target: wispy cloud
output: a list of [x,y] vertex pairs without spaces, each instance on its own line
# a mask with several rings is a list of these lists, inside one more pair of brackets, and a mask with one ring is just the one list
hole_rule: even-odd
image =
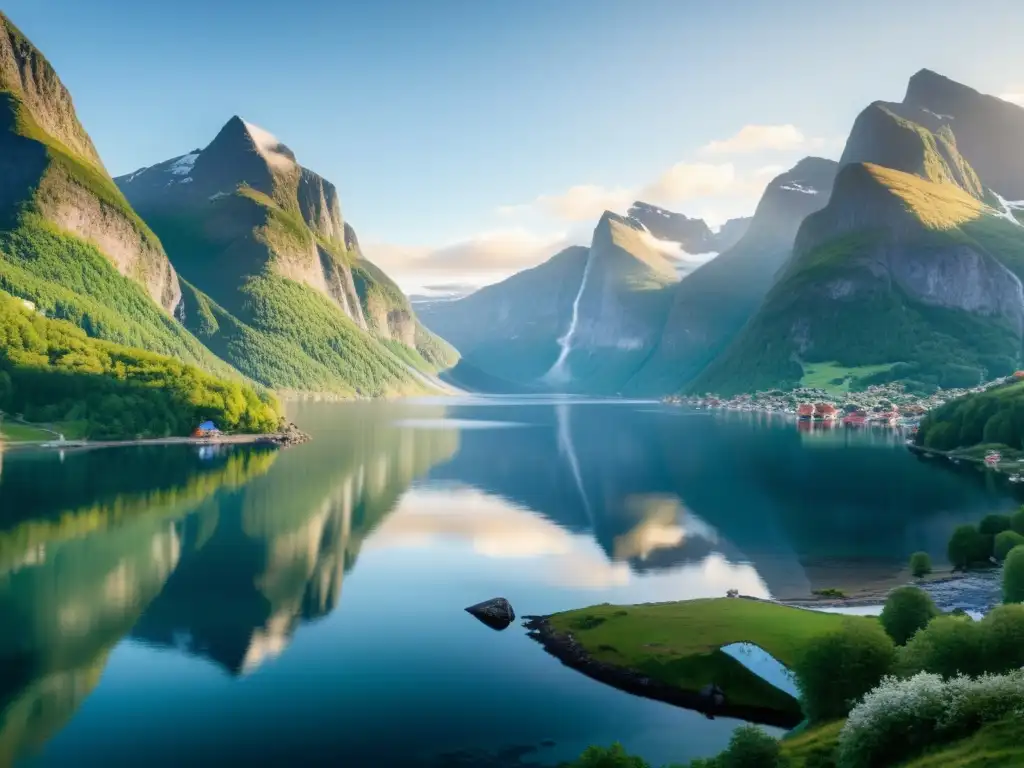
[[817,137],[808,137],[793,124],[777,125],[758,125],[750,124],[744,126],[735,134],[725,139],[711,141],[698,150],[698,155],[707,156],[738,155],[758,152],[813,151],[819,151],[834,145],[837,140]]

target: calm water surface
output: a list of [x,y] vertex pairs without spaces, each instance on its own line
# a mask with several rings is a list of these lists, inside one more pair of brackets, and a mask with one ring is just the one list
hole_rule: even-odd
[[649,403],[497,398],[299,406],[292,415],[315,441],[280,453],[244,447],[202,456],[193,448],[136,448],[72,454],[6,455],[0,484],[0,765],[294,765],[408,766],[551,765],[577,755],[587,744],[618,740],[655,763],[713,754],[723,747],[736,724],[622,694],[561,666],[515,626],[496,633],[462,612],[465,605],[503,594],[521,616],[602,602],[656,601],[723,595],[731,587],[753,595],[790,596],[821,587],[895,581],[910,552],[924,549],[941,561],[949,533],[956,525],[1017,504],[1006,489],[976,473],[959,474],[912,457],[892,434],[844,429],[800,431],[792,421],[762,416],[696,413]]

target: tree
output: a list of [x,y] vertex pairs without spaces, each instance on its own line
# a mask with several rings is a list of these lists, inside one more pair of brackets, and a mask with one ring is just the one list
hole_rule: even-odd
[[13,394],[13,386],[11,378],[8,372],[0,370],[0,411],[8,410]]
[[846,716],[855,702],[878,684],[882,677],[890,671],[895,655],[895,646],[878,622],[858,617],[848,617],[834,630],[810,639],[798,656],[793,666],[806,715],[814,723]]
[[1015,513],[1011,518],[1011,529],[1019,534],[1024,535],[1024,507],[1023,507]]
[[1024,603],[1024,546],[1019,546],[1012,549],[1007,555],[1004,563],[1002,581],[1004,603]]
[[981,627],[968,616],[939,616],[930,621],[927,626],[919,631],[902,647],[897,649],[895,671],[897,675],[908,678],[920,672],[930,672],[947,678],[961,674],[976,676],[985,672],[983,649],[983,633]]
[[965,569],[974,563],[986,558],[981,556],[985,548],[985,541],[975,526],[971,525],[962,525],[954,530],[947,547],[947,553],[950,563],[957,569]]
[[913,553],[910,559],[910,568],[912,575],[916,578],[920,578],[929,574],[932,572],[932,565],[929,554],[922,551]]
[[780,768],[784,764],[779,741],[766,733],[761,728],[750,725],[744,725],[735,730],[725,751],[718,757],[717,764],[722,768]]
[[982,633],[982,644],[984,668],[985,672],[996,674],[1024,667],[1024,605],[1018,604],[996,606],[978,623]]
[[1004,561],[1011,550],[1020,545],[1024,545],[1024,536],[1012,530],[1005,530],[996,535],[993,551],[994,557],[1000,561]]
[[994,514],[988,514],[980,523],[978,529],[980,534],[994,536],[1011,528],[1011,519],[1008,515]]
[[573,768],[650,768],[649,764],[638,756],[632,756],[627,753],[621,744],[616,742],[609,747],[602,747],[592,746],[588,747],[577,761],[572,764]]
[[896,645],[903,645],[919,630],[923,628],[940,613],[931,597],[918,587],[907,586],[895,589],[888,597],[880,617],[881,624]]

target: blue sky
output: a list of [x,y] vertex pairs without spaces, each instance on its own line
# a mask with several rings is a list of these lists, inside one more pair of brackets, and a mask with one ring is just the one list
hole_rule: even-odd
[[[1024,93],[1024,4],[1016,0],[933,0],[929,3],[864,0],[854,3],[740,0],[718,3],[683,0],[289,0],[178,0],[168,3],[116,0],[6,0],[4,10],[47,55],[73,94],[80,118],[115,176],[206,145],[233,113],[270,130],[294,150],[300,161],[338,185],[346,214],[369,252],[408,286],[437,279],[490,279],[550,255],[555,247],[584,238],[597,212],[641,192],[674,209],[714,220],[750,212],[770,174],[809,153],[836,156],[857,112],[875,99],[899,100],[910,75],[925,66],[991,94]],[[735,136],[745,126],[775,128],[746,131],[744,140],[709,150],[706,145]]]

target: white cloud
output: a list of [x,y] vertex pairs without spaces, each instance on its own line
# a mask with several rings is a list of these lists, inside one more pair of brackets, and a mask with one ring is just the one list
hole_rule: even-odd
[[436,248],[369,242],[363,245],[364,255],[383,269],[407,292],[441,281],[464,282],[478,286],[503,279],[513,273],[540,263],[574,242],[586,242],[579,233],[559,232],[538,234],[519,227],[485,232]]
[[785,125],[745,125],[735,134],[727,139],[711,141],[699,150],[701,155],[741,154],[767,150],[776,151],[794,150],[803,147],[806,141],[804,134],[792,124]]
[[559,219],[570,221],[587,221],[600,217],[604,210],[623,211],[633,200],[634,190],[627,188],[608,189],[595,185],[576,185],[559,195],[542,195],[535,200],[534,206]]
[[722,195],[734,187],[737,181],[736,168],[730,163],[723,164],[691,163],[680,162],[671,167],[656,180],[640,189],[637,198],[662,202],[682,202],[702,197]]
[[1020,106],[1024,106],[1024,92],[1009,92],[1007,93],[998,94],[1000,99],[1016,104]]

